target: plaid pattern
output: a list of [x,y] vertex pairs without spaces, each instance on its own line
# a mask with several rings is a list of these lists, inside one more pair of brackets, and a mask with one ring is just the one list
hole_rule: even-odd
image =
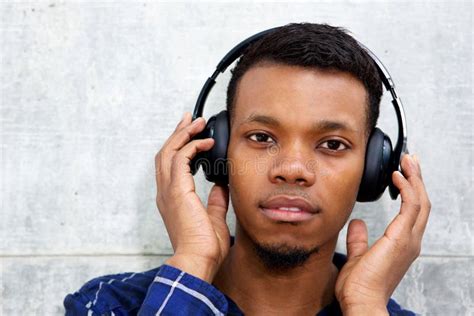
[[[102,276],[91,280],[83,285],[80,290],[65,297],[64,304],[67,316],[78,315],[106,315],[110,316],[135,315],[243,315],[243,313],[233,301],[212,285],[202,280],[173,267],[168,265],[162,265],[161,267],[139,273],[125,273]],[[415,314],[400,307],[394,300],[390,299],[387,306],[388,311],[391,316],[405,315],[410,316]],[[338,302],[334,299],[332,303],[319,312],[317,316],[342,315]],[[346,256],[335,252],[333,262],[340,269],[346,261]]]

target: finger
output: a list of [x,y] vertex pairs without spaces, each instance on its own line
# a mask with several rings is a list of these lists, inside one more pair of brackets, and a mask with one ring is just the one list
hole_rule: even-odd
[[162,146],[161,150],[155,155],[155,172],[156,176],[163,173],[166,170],[170,170],[170,168],[172,157],[169,155],[173,154],[168,150],[170,141],[175,134],[189,124],[190,116],[190,112],[184,112],[182,118],[178,123],[174,131],[171,135],[165,142]]
[[169,170],[171,170],[171,159],[162,151],[164,150],[160,150],[155,156],[155,177],[157,186],[158,188],[159,182],[161,182],[165,183],[169,182]]
[[187,115],[182,123],[183,127],[178,131],[172,134],[165,143],[155,159],[155,165],[157,164],[159,159],[160,169],[156,172],[163,172],[169,174],[172,169],[172,162],[177,151],[178,151],[187,143],[189,143],[193,136],[200,132],[203,128],[205,126],[204,119],[201,117],[190,123],[190,119],[189,114],[185,114]]
[[397,239],[410,234],[414,224],[410,224],[416,220],[416,218],[412,219],[410,217],[410,210],[409,212],[410,205],[409,200],[412,200],[411,195],[414,194],[410,184],[400,171],[396,171],[392,173],[392,181],[395,186],[399,189],[402,202],[401,203],[400,212],[394,217],[385,230],[384,235],[391,239]]
[[[424,233],[428,220],[431,209],[431,203],[423,181],[421,181],[421,185],[419,187],[419,192],[422,208],[414,226],[413,232],[417,237],[421,239]],[[414,156],[419,172],[420,176],[420,180],[422,180],[421,174],[422,174],[420,165],[419,160],[417,156]]]
[[418,193],[417,186],[417,169],[411,156],[407,155],[404,155],[401,163],[403,174],[397,171],[392,174],[392,180],[394,184],[400,191],[401,201],[400,216],[404,229],[408,229],[411,231],[421,210],[421,204]]
[[207,207],[208,213],[212,221],[216,220],[225,221],[226,215],[228,209],[229,201],[229,197],[228,186],[222,186],[214,184],[210,192],[208,199]]
[[368,249],[368,234],[366,225],[364,221],[359,219],[354,219],[349,223],[346,241],[347,252],[348,260],[354,258],[364,255]]
[[203,130],[206,124],[204,118],[200,117],[192,122],[188,121],[184,121],[185,126],[176,132],[171,135],[166,144],[166,150],[173,151],[177,151],[181,149],[185,145],[190,142],[193,137],[197,134]]
[[417,233],[420,238],[424,231],[424,226],[426,226],[427,221],[429,213],[430,205],[429,199],[424,184],[421,173],[421,168],[414,154],[406,159],[405,166],[406,169],[409,169],[408,176],[408,180],[414,189],[416,197],[419,202],[420,208],[414,224],[413,230],[415,231],[415,227],[416,223],[419,223],[416,229]]
[[423,182],[421,174],[421,169],[420,169],[418,164],[415,159],[415,155],[409,156],[410,155],[405,155],[401,165],[402,165],[403,174],[413,187],[418,191],[419,188],[423,187]]
[[419,176],[418,167],[417,169],[416,163],[413,158],[413,156],[406,154],[405,153],[402,157],[401,162],[400,164],[402,169],[402,173],[407,180],[414,179]]
[[[399,171],[395,171],[392,175],[392,180],[395,186],[399,189],[401,198],[401,205],[399,214],[394,218],[389,226],[388,225],[387,231],[391,231],[393,233],[406,233],[411,232],[415,223],[421,208],[421,206],[417,198],[413,187],[408,181]],[[389,227],[391,226],[397,226],[395,227]]]
[[190,120],[191,116],[189,112],[184,112],[184,113],[180,121],[176,127],[174,131],[175,132],[176,132],[181,129],[185,126],[188,125]]
[[419,177],[422,179],[423,179],[422,177],[421,166],[420,168],[419,158],[418,156],[414,154],[413,157],[413,159],[416,165]]
[[[191,172],[190,163],[191,159],[195,157],[197,153],[209,150],[214,144],[214,139],[210,138],[203,139],[199,139],[191,141],[178,151],[178,152],[173,158],[171,167],[172,179],[181,179],[183,174],[189,173]],[[181,185],[178,182],[177,185]]]
[[[181,150],[192,142],[190,142],[192,136],[198,133],[205,126],[204,119],[200,117],[171,136],[155,158],[155,169],[157,186],[159,182],[164,183],[168,183],[179,181],[181,185],[191,188],[189,178],[183,179],[182,174],[190,173],[191,169],[189,163],[192,157],[196,155],[197,152],[210,149],[209,140],[213,143],[213,139],[208,139],[194,144],[199,144],[197,148],[193,149],[192,145],[187,147],[187,149],[183,152],[189,159],[177,159],[176,157]],[[184,122],[185,125],[187,120],[191,120],[188,114],[186,119],[186,116]],[[178,140],[180,136],[182,140]]]

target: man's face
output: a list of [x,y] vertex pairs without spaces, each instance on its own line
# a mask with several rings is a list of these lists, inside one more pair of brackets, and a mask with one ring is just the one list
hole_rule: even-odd
[[[277,64],[269,64],[250,68],[241,79],[236,92],[228,153],[230,194],[239,226],[254,243],[305,249],[313,249],[335,240],[350,215],[355,202],[363,171],[366,143],[366,117],[367,95],[363,84],[350,74],[335,71],[331,72]],[[302,214],[290,214],[284,211],[271,213],[261,207],[268,199],[278,195],[303,198],[311,204],[318,212]]]

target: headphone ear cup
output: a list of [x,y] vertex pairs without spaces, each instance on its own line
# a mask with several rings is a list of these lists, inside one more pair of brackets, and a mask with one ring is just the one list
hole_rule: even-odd
[[214,138],[214,146],[208,151],[198,153],[191,161],[190,165],[192,175],[196,173],[200,166],[202,166],[206,179],[211,182],[222,185],[228,185],[228,179],[227,156],[227,150],[229,139],[230,130],[229,125],[228,114],[226,110],[223,110],[209,119],[203,131],[196,135],[193,139]]
[[362,202],[369,202],[374,201],[380,198],[389,183],[389,177],[391,174],[391,163],[393,154],[391,141],[389,137],[378,128],[374,128],[369,138],[366,151],[364,170],[357,198],[357,201]]

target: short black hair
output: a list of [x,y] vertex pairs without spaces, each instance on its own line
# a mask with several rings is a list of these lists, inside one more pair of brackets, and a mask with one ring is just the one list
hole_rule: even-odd
[[331,71],[336,70],[351,74],[363,83],[368,95],[366,115],[366,119],[367,137],[376,125],[379,114],[380,101],[383,92],[381,79],[374,61],[368,54],[349,33],[346,29],[325,24],[305,23],[291,23],[272,31],[252,44],[246,49],[234,68],[231,72],[231,78],[227,90],[227,109],[231,122],[234,114],[233,109],[235,102],[235,97],[240,79],[252,67],[266,63],[272,63]]

